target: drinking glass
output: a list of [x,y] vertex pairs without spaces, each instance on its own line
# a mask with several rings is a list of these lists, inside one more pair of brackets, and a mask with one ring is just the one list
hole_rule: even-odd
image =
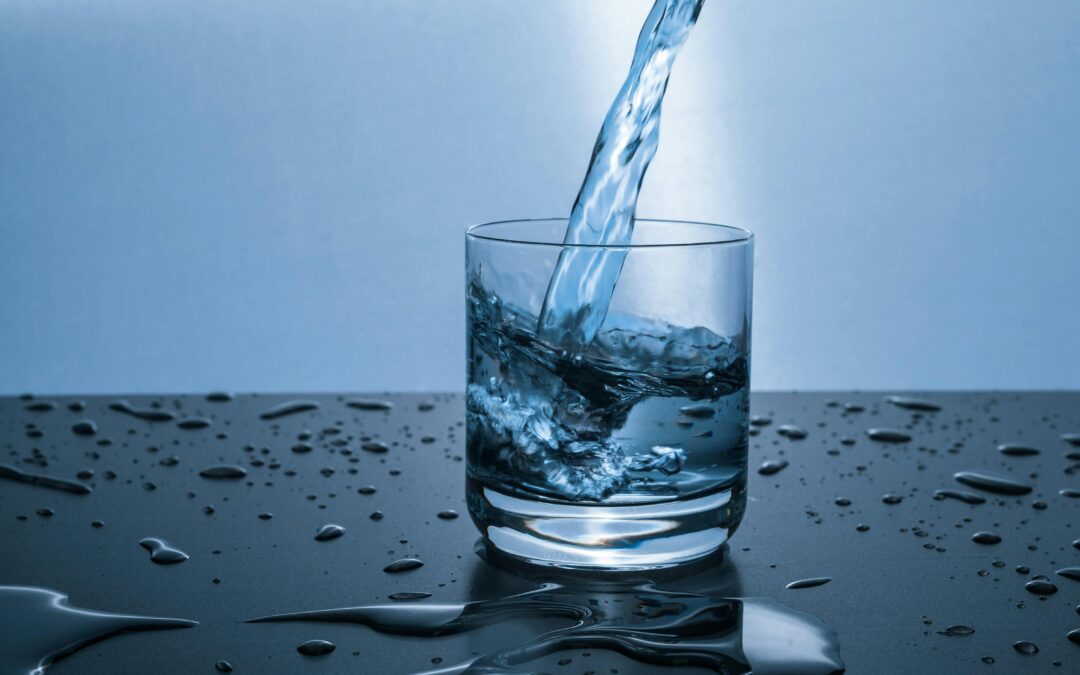
[[[486,546],[517,561],[569,569],[650,570],[677,566],[715,554],[738,527],[746,504],[753,234],[735,227],[696,222],[637,219],[629,246],[563,245],[566,218],[492,222],[473,226],[466,233],[467,303],[467,504]],[[582,256],[596,265],[614,265],[619,275],[601,324],[589,342],[567,347],[537,328],[552,274],[562,255]],[[579,307],[561,307],[561,316],[590,316],[589,305],[604,302],[603,289],[581,283]]]

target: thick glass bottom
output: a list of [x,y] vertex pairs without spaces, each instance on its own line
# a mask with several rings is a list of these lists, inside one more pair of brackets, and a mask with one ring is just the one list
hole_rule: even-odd
[[493,489],[474,479],[467,479],[467,500],[471,517],[483,535],[488,546],[520,562],[563,569],[625,571],[659,570],[683,565],[716,555],[738,526],[745,508],[745,484],[741,481],[724,489],[688,499],[658,503],[622,505],[568,504],[522,499]]

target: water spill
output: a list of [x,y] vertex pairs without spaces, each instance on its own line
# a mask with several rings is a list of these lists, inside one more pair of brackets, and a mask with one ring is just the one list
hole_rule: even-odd
[[941,631],[938,631],[938,634],[948,636],[968,636],[975,633],[975,629],[971,627],[963,625],[952,625]]
[[789,462],[785,460],[770,460],[762,463],[758,469],[759,474],[767,476],[776,474],[788,466]]
[[403,558],[389,564],[383,568],[383,572],[394,574],[415,570],[423,566],[423,562],[415,558]]
[[15,481],[82,495],[90,494],[92,491],[90,487],[78,482],[45,475],[26,472],[7,464],[0,464],[0,477]]
[[991,532],[985,531],[980,531],[973,534],[971,538],[973,542],[984,545],[994,545],[1000,543],[1002,540],[1000,536]]
[[806,430],[798,426],[791,424],[783,424],[778,427],[777,431],[780,435],[793,440],[797,440],[806,438],[808,434]]
[[1025,445],[1012,443],[998,445],[998,451],[1004,455],[1014,457],[1023,457],[1039,455],[1040,451],[1038,449]]
[[885,428],[871,428],[866,432],[868,437],[872,440],[889,443],[903,443],[911,440],[911,435],[898,430]]
[[334,651],[336,647],[334,644],[324,640],[310,640],[303,643],[296,648],[299,653],[305,656],[321,656],[329,654]]
[[260,418],[266,420],[279,418],[285,416],[318,409],[321,405],[317,402],[308,400],[295,400],[285,402],[272,407],[261,414]]
[[170,412],[154,408],[137,408],[133,406],[126,400],[118,400],[108,405],[109,409],[140,419],[147,421],[172,421],[176,415]]
[[177,424],[180,429],[191,430],[203,429],[212,425],[211,420],[203,417],[193,417],[180,420]]
[[1057,570],[1056,574],[1074,581],[1080,581],[1080,567],[1068,567]]
[[91,611],[68,606],[68,596],[51,590],[28,587],[0,586],[0,653],[3,659],[0,670],[5,675],[39,675],[55,662],[93,643],[128,632],[194,627],[198,622],[179,619],[148,617]]
[[818,577],[816,578],[810,578],[794,581],[789,583],[784,587],[787,589],[800,589],[811,588],[823,585],[831,581],[832,577]]
[[601,589],[565,587],[549,584],[534,591],[493,600],[451,604],[383,604],[268,616],[250,622],[306,621],[356,623],[386,634],[428,637],[452,635],[511,620],[544,618],[565,620],[569,625],[546,632],[526,643],[481,655],[471,661],[435,671],[442,674],[530,672],[522,665],[540,657],[564,650],[608,649],[650,666],[695,666],[723,673],[753,672],[760,675],[821,675],[843,673],[836,634],[814,618],[765,599],[714,599],[700,595],[660,590],[650,585],[608,585]]
[[1056,593],[1058,589],[1055,585],[1048,581],[1043,579],[1036,578],[1029,581],[1025,584],[1025,589],[1033,594],[1047,596]]
[[885,399],[888,403],[905,409],[926,412],[935,412],[941,410],[941,405],[928,400],[902,396],[887,396]]
[[247,476],[247,471],[243,467],[236,465],[212,465],[200,470],[199,475],[204,478],[222,480],[232,480],[241,479]]
[[327,524],[319,528],[314,538],[317,541],[323,542],[332,540],[343,536],[345,532],[345,528],[339,525],[333,524]]
[[1016,641],[1012,646],[1018,653],[1030,656],[1038,653],[1039,649],[1035,644],[1027,641]]
[[156,538],[145,538],[138,542],[141,547],[150,552],[150,560],[155,563],[163,565],[177,564],[188,560],[189,556],[181,550],[171,547],[167,542],[162,539]]
[[980,471],[962,471],[954,474],[954,479],[970,487],[999,494],[1010,495],[1023,495],[1031,492],[1033,487],[1007,477]]
[[98,430],[97,424],[93,421],[88,419],[80,420],[73,424],[71,428],[74,433],[78,435],[88,436],[96,434]]
[[952,499],[961,501],[968,504],[977,505],[985,503],[986,499],[980,495],[970,492],[947,489],[940,489],[935,491],[934,498],[939,500],[946,499]]
[[345,402],[346,406],[359,410],[370,411],[390,411],[393,407],[393,403],[388,401],[368,399],[353,399]]

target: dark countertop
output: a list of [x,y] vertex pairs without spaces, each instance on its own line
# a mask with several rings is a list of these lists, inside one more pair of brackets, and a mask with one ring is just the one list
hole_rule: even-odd
[[[47,587],[69,595],[72,605],[90,609],[198,620],[199,627],[115,637],[85,648],[50,668],[49,673],[212,673],[217,660],[227,659],[238,673],[406,673],[461,662],[514,639],[523,641],[544,627],[512,624],[454,636],[426,638],[382,634],[357,625],[313,623],[247,624],[243,620],[263,615],[381,602],[392,592],[427,591],[435,602],[489,599],[534,588],[537,584],[491,567],[474,553],[476,533],[463,504],[464,403],[459,395],[367,396],[394,402],[391,413],[347,408],[351,395],[242,395],[223,403],[200,396],[125,396],[138,409],[155,402],[178,415],[174,421],[146,421],[108,408],[118,397],[0,398],[0,462],[26,471],[75,480],[80,469],[94,470],[86,496],[0,478],[0,584]],[[1079,450],[1060,436],[1080,432],[1080,393],[931,393],[942,411],[917,413],[884,402],[884,393],[755,393],[752,412],[773,419],[752,441],[748,513],[722,565],[691,577],[662,582],[661,587],[735,597],[763,596],[817,617],[837,631],[848,673],[1080,672],[1080,647],[1065,636],[1080,625],[1080,583],[1055,574],[1061,568],[1080,565],[1080,500],[1058,492],[1080,486],[1080,461],[1065,456]],[[932,497],[941,487],[978,492],[953,480],[954,471],[991,470],[1034,486],[1033,493],[1016,497],[980,492],[988,501],[977,505]],[[593,649],[559,654],[573,660],[552,672],[651,672],[621,656]],[[155,565],[138,541],[159,536],[191,556],[179,565]],[[266,421],[259,415],[280,402],[297,399],[319,402],[319,408]],[[240,464],[249,474],[242,480],[209,480],[198,471],[219,463]],[[297,654],[296,645],[315,637],[336,643],[336,652],[316,659]],[[882,443],[866,437],[872,427],[896,428],[914,437],[907,443]],[[409,555],[423,560],[424,567],[401,575],[381,571],[389,562]],[[1024,589],[1035,574],[1046,575],[1059,591],[1043,598]],[[316,542],[314,532],[327,522],[343,525],[347,533],[334,541]],[[1036,456],[1006,456],[997,450],[1001,443],[1021,443],[1042,451]],[[769,477],[753,471],[765,459],[787,459],[791,465]],[[799,424],[810,433],[803,441],[784,438],[776,430],[781,423]],[[786,583],[809,577],[832,577],[825,586],[787,591]],[[384,441],[391,447],[384,454],[360,450],[361,436]],[[999,545],[976,545],[970,537],[983,529],[1001,535]],[[71,426],[82,418],[97,422],[97,434],[77,435]],[[1034,642],[1040,653],[1025,657],[1011,647],[1019,639]],[[291,450],[305,429],[314,450],[299,455]],[[976,629],[970,636],[937,634],[955,623]],[[211,425],[185,430],[177,420],[203,416]],[[51,412],[26,410],[42,400],[58,404]],[[447,508],[463,515],[450,521],[436,516]],[[904,498],[899,504],[882,503],[887,492]],[[88,404],[80,413],[67,409],[77,399]],[[844,403],[862,405],[862,412],[845,411]]]

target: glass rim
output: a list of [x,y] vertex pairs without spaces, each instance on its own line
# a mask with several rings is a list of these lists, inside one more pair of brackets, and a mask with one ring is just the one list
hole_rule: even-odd
[[676,241],[661,243],[591,244],[537,241],[482,233],[483,229],[500,225],[521,224],[559,221],[566,222],[570,219],[566,217],[507,219],[473,224],[466,227],[465,233],[467,238],[502,243],[563,249],[568,248],[597,249],[644,249],[709,246],[744,245],[754,241],[754,232],[739,227],[702,221],[656,218],[635,218],[635,222],[662,223],[703,226],[727,232],[731,238],[699,241]]

